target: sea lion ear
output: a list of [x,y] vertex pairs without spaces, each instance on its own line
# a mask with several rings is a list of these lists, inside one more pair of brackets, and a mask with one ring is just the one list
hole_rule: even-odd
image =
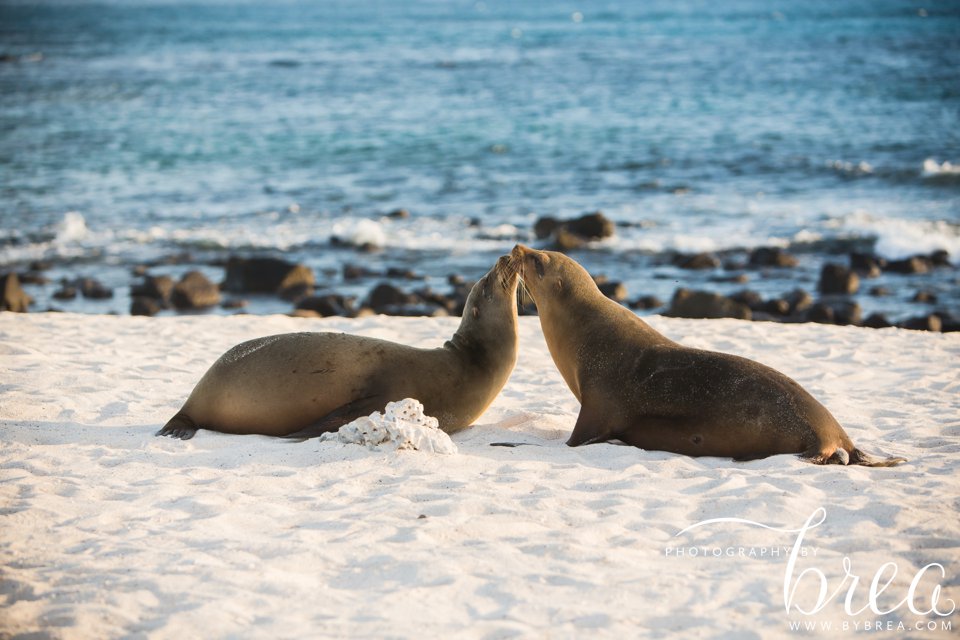
[[472,315],[474,319],[479,318],[480,312],[479,307],[477,306],[473,306],[472,309]]
[[557,278],[556,283],[556,287],[558,292],[561,292],[563,289],[563,281],[561,278]]

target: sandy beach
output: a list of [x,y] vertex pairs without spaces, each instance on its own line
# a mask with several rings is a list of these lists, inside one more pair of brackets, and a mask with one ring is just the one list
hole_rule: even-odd
[[[0,325],[0,637],[76,638],[281,637],[796,637],[885,632],[884,637],[949,637],[960,627],[960,520],[960,375],[960,335],[884,329],[650,318],[653,327],[684,344],[745,355],[780,369],[803,384],[835,414],[858,446],[873,454],[905,456],[909,463],[890,469],[810,465],[790,455],[743,463],[714,458],[697,459],[609,444],[570,449],[563,444],[580,408],[553,366],[536,318],[520,318],[520,359],[502,394],[472,428],[454,436],[457,455],[375,449],[314,440],[301,443],[202,431],[188,443],[153,437],[213,360],[240,340],[287,331],[344,331],[427,347],[439,344],[456,330],[458,318],[386,318],[305,320],[279,316],[154,318],[2,313]],[[489,446],[502,441],[527,443],[513,448]]]

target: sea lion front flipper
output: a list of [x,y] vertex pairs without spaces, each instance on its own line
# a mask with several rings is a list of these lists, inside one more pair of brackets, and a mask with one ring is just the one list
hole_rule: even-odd
[[582,405],[578,418],[570,437],[566,442],[567,446],[573,447],[605,441],[614,437],[614,430],[610,427],[608,419],[597,408],[603,405],[591,394],[584,392]]
[[373,395],[354,400],[335,409],[311,424],[297,431],[280,437],[300,441],[321,436],[322,434],[339,430],[343,426],[361,417],[369,415],[374,412],[383,410],[389,400],[380,395]]

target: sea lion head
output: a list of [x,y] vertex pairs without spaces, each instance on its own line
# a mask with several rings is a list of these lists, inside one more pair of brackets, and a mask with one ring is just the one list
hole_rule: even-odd
[[502,256],[491,270],[474,285],[469,294],[464,307],[463,316],[458,334],[468,335],[472,343],[506,343],[515,344],[517,325],[517,299],[518,273],[510,267],[510,256]]
[[523,290],[530,294],[539,307],[552,300],[564,300],[572,295],[589,296],[598,291],[594,280],[582,266],[562,253],[550,251],[540,251],[518,244],[513,249],[509,257],[508,267],[517,272],[522,283]]

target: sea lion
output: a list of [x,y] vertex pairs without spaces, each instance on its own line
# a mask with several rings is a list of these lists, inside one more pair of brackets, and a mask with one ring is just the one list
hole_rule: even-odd
[[512,251],[510,267],[519,273],[523,288],[536,302],[543,334],[556,366],[582,407],[567,445],[576,446],[616,439],[644,449],[660,450],[693,456],[715,456],[746,460],[793,452],[816,464],[856,464],[868,466],[890,466],[906,461],[902,458],[873,459],[856,447],[830,412],[794,380],[767,366],[743,357],[685,347],[660,334],[628,309],[604,296],[584,267],[561,253],[535,250],[518,244]]
[[440,428],[450,434],[468,427],[490,405],[508,379],[517,358],[517,272],[508,269],[506,256],[471,289],[458,330],[443,346],[426,350],[384,340],[341,333],[292,333],[263,337],[239,344],[222,355],[202,377],[181,409],[156,435],[189,440],[201,428],[235,434],[255,434],[306,438],[334,430],[360,417],[382,410],[388,402],[411,397],[423,403],[425,413],[438,419]]

